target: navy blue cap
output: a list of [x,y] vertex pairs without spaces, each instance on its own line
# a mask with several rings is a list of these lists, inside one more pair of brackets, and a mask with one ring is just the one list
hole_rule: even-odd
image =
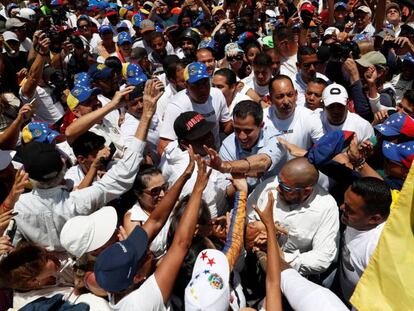
[[97,258],[94,269],[96,280],[99,286],[108,292],[120,292],[128,288],[133,282],[133,280],[138,270],[138,263],[143,257],[146,254],[148,245],[148,238],[146,233],[140,226],[136,226],[126,240],[115,243],[103,251]]

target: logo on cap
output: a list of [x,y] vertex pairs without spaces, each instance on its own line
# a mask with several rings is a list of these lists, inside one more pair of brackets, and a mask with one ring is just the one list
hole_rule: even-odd
[[197,115],[192,118],[187,122],[186,123],[186,127],[188,131],[190,130],[196,125],[200,122],[204,120],[204,117],[200,114]]
[[330,94],[332,95],[336,95],[341,94],[341,90],[338,88],[333,88],[330,90]]

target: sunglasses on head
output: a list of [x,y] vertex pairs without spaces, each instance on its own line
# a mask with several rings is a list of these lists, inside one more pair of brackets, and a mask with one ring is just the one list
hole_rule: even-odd
[[277,176],[278,184],[279,182],[279,187],[284,191],[290,193],[296,192],[304,190],[304,187],[291,187],[282,182],[279,176]]
[[166,189],[167,191],[169,185],[168,182],[166,182],[162,185],[157,187],[155,187],[149,190],[144,190],[144,192],[154,197],[160,195],[161,191],[166,192]]

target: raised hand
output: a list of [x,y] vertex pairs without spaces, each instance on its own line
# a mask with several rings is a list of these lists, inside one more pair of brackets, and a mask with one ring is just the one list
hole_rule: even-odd
[[17,201],[19,197],[24,191],[26,185],[29,181],[29,178],[28,173],[26,173],[21,167],[17,172],[15,176],[15,180],[11,190],[8,196],[12,198],[12,203],[18,202]]
[[7,210],[1,214],[0,215],[0,235],[2,235],[9,224],[10,221],[15,214],[13,213],[13,209],[9,209],[11,210]]
[[111,104],[115,110],[116,109],[121,108],[125,103],[126,102],[122,100],[125,96],[133,91],[135,87],[133,86],[129,86],[117,92],[116,92],[111,101]]
[[232,178],[229,178],[236,189],[238,191],[247,193],[248,191],[248,185],[244,174],[232,174]]
[[143,103],[143,115],[153,118],[152,117],[155,112],[157,102],[164,92],[163,87],[163,85],[161,81],[157,79],[151,79],[146,82],[144,90]]
[[255,204],[253,207],[256,212],[259,216],[261,220],[267,228],[271,226],[274,227],[273,211],[274,199],[273,194],[270,190],[268,193],[268,199],[267,204],[264,210],[262,212]]
[[183,174],[186,178],[190,178],[191,177],[194,170],[196,158],[192,147],[190,144],[187,149],[188,150],[189,158],[189,163]]
[[204,160],[198,155],[196,155],[197,166],[198,168],[196,183],[195,182],[194,190],[196,190],[203,191],[207,185],[210,176],[212,171],[212,169],[207,169],[207,165],[205,160]]
[[219,171],[222,171],[223,167],[223,162],[219,155],[215,150],[204,145],[203,147],[206,152],[209,156],[210,158],[207,163],[210,167]]

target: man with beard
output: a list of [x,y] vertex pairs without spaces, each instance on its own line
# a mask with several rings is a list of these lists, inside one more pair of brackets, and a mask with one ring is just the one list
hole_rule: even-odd
[[186,28],[181,34],[179,38],[179,45],[183,51],[185,57],[191,61],[195,60],[196,58],[196,52],[198,45],[200,42],[200,36],[196,31],[191,28]]
[[304,106],[306,101],[305,96],[307,86],[310,81],[315,78],[320,78],[326,81],[330,80],[324,75],[316,71],[317,66],[319,62],[316,51],[314,48],[307,46],[303,46],[299,48],[297,56],[298,60],[297,64],[298,72],[296,73],[294,81],[293,81],[298,94],[297,99],[297,105]]
[[297,158],[287,162],[282,168],[277,178],[266,180],[255,188],[248,200],[248,217],[250,222],[246,239],[248,245],[253,245],[259,248],[265,246],[267,238],[263,235],[265,229],[263,224],[252,208],[254,204],[262,211],[266,205],[269,191],[273,193],[274,199],[273,211],[274,219],[278,219],[278,225],[286,234],[279,235],[279,243],[284,254],[284,259],[303,276],[319,274],[327,270],[337,255],[339,240],[339,216],[338,207],[333,197],[327,192],[317,185],[319,171],[305,158]]
[[[305,149],[309,148],[323,136],[323,128],[320,119],[310,110],[304,107],[296,106],[297,93],[290,78],[284,75],[279,75],[271,80],[269,84],[269,90],[272,106],[264,110],[264,126],[273,126],[285,140],[298,146]],[[293,158],[289,154],[288,157]]]

